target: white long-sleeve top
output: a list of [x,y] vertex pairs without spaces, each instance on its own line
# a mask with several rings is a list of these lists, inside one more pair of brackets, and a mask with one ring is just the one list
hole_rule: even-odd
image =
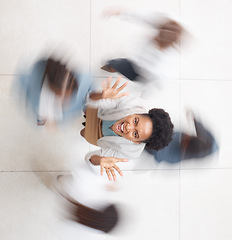
[[[129,115],[146,113],[148,112],[144,105],[145,105],[144,100],[140,99],[133,96],[126,96],[119,99],[103,99],[96,101],[89,99],[88,101],[88,105],[94,108],[98,108],[98,117],[103,120],[118,120]],[[90,152],[88,153],[85,158],[88,163],[91,156],[96,155],[107,157],[125,158],[132,159],[139,158],[146,144],[144,143],[137,144],[131,141],[119,136],[106,136],[99,139],[97,143],[101,150]]]

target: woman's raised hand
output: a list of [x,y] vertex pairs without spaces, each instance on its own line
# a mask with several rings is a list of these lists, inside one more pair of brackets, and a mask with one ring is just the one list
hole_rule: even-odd
[[122,171],[120,169],[116,164],[118,162],[128,162],[128,159],[123,159],[111,157],[101,157],[100,163],[101,171],[101,175],[103,175],[104,171],[105,170],[109,180],[111,181],[113,176],[113,180],[116,181],[116,177],[115,170],[121,175],[119,176],[123,176]]
[[102,99],[110,98],[111,99],[117,99],[130,94],[128,92],[122,93],[120,92],[127,86],[128,82],[125,83],[119,87],[118,86],[120,82],[121,78],[120,76],[112,87],[110,85],[112,77],[109,77],[103,84]]

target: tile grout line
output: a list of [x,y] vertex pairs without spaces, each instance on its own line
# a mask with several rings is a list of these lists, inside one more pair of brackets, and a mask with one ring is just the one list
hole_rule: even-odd
[[91,56],[92,58],[91,52],[92,36],[92,17],[91,19],[92,11],[92,0],[89,1],[90,6],[90,10],[89,15],[90,13],[89,17],[90,17],[89,34],[90,34],[89,37],[89,74],[91,77]]
[[[151,171],[149,172],[160,171],[180,171],[178,172],[187,171],[205,171],[222,170],[232,170],[232,167],[226,168],[188,168],[182,169],[179,167],[180,168],[173,169],[169,168],[165,169],[131,169],[133,170],[124,169],[121,171],[128,172],[142,172],[147,171],[145,172]],[[70,170],[44,170],[46,171],[40,170],[31,171],[27,170],[9,170],[3,171],[5,170],[0,170],[0,173],[21,172],[70,172]]]
[[232,167],[228,168],[190,168],[180,169],[182,168],[170,169],[171,168],[167,169],[141,169],[125,170],[121,170],[124,171],[181,171],[179,172],[184,171],[196,171],[200,170],[199,171],[203,170],[207,171],[205,170],[232,170]]
[[179,235],[179,240],[181,239],[180,235],[181,231],[181,171],[179,171],[179,227],[178,231]]
[[[199,78],[174,78],[172,79],[165,79],[169,81],[171,81],[175,80],[174,81],[178,80],[183,81],[218,81],[222,82],[223,81],[227,82],[228,80],[228,82],[232,81],[232,79],[219,79]],[[9,77],[20,76],[24,76],[20,74],[0,74],[0,77],[5,77],[3,76]],[[104,78],[108,76],[98,75],[93,75],[92,78]],[[112,78],[118,78],[118,76],[112,76]],[[89,69],[91,68],[91,64],[89,64]],[[88,55],[90,55],[89,58],[91,58],[91,53]]]
[[[179,58],[179,95],[179,108],[180,114],[179,112],[180,122],[180,126],[182,130],[181,112],[181,89],[182,91],[181,84],[181,79],[182,81],[181,74],[181,41],[180,39],[179,46],[180,51]],[[179,240],[181,239],[180,233],[181,229],[181,162],[179,162],[179,210],[179,215],[178,232],[178,236]],[[181,19],[181,0],[179,0],[179,15]]]
[[32,173],[37,172],[46,173],[55,172],[53,173],[64,172],[64,173],[71,172],[68,170],[56,170],[54,171],[50,170],[52,171],[46,170],[48,171],[41,171],[43,170],[39,171],[41,170],[29,171],[14,171],[10,170],[12,171],[0,171],[0,173]]
[[[202,78],[184,78],[178,77],[180,78],[174,78],[164,79],[170,81],[171,81],[175,80],[174,81],[178,80],[183,81],[221,81],[219,82],[224,81],[232,81],[232,79],[216,79],[204,78],[206,79]],[[100,75],[91,76],[94,78],[104,78],[108,76],[106,76]],[[112,78],[118,78],[118,76],[112,76]]]
[[[142,172],[147,171],[145,172],[151,171],[149,172],[158,171],[179,171],[180,174],[182,170],[183,171],[202,171],[219,170],[232,170],[231,166],[230,168],[190,168],[182,169],[178,168],[174,169],[142,169],[124,170],[121,171],[125,172],[137,172],[141,171]],[[10,170],[5,170],[7,171],[2,170],[0,173],[14,173],[26,172],[30,173],[37,172],[70,172],[70,170],[44,170],[46,171],[40,170],[30,171],[25,170],[19,171],[21,170],[14,170],[16,171]]]
[[[92,40],[91,42],[92,37],[91,32],[92,28],[91,30],[91,22],[92,18],[91,20],[92,8],[92,2],[91,0],[89,1],[90,7],[90,27],[89,25],[90,29],[90,34],[89,47],[90,51],[89,52],[89,73],[92,78],[94,78],[94,76],[91,76],[91,46]],[[88,152],[92,151],[91,150],[91,146],[89,143],[89,150]]]

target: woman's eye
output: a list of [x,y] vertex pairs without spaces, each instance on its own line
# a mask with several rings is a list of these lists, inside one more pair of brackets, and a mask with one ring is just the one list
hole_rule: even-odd
[[138,119],[136,117],[134,120],[135,125],[138,121]]
[[134,138],[138,138],[138,133],[136,131],[133,133],[134,137]]

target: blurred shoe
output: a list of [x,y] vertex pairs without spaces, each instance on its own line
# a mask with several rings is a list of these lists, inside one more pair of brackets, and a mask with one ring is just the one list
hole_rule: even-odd
[[102,70],[113,73],[118,72],[110,66],[109,65],[105,65],[101,67]]

